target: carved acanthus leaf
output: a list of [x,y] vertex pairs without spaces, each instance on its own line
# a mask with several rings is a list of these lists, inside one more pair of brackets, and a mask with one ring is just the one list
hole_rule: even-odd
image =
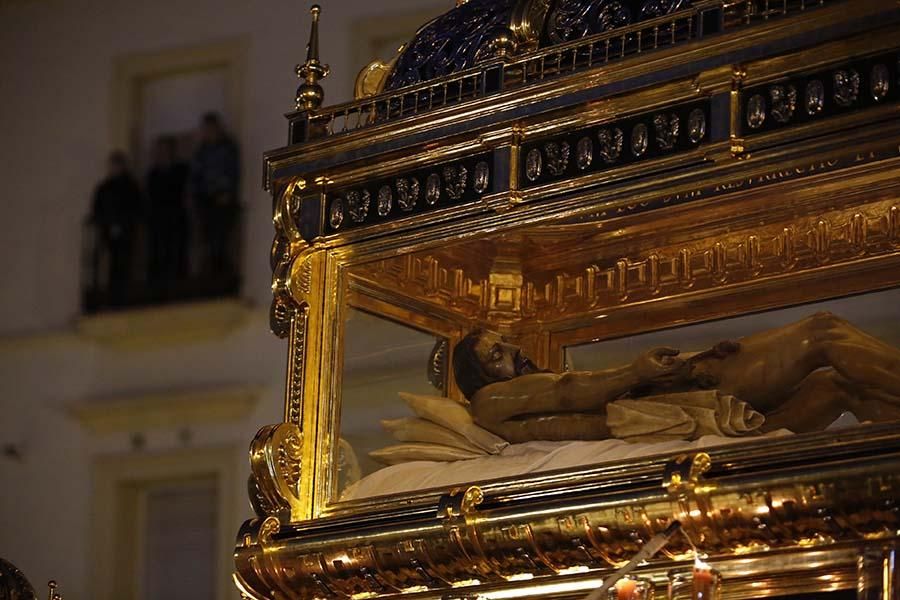
[[251,444],[250,453],[251,479],[248,486],[252,505],[259,517],[274,516],[285,522],[295,521],[302,518],[302,506],[299,489],[302,470],[302,434],[299,427],[292,423],[281,423],[264,427],[259,431]]

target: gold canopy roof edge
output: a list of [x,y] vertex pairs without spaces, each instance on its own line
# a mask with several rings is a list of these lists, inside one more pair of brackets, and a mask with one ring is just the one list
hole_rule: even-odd
[[[760,39],[775,37],[800,39],[805,34],[846,23],[846,12],[840,3],[825,6],[799,19],[776,20],[756,26],[752,34],[726,34],[698,40],[670,48],[661,48],[646,56],[629,57],[623,61],[555,78],[535,80],[524,86],[392,121],[376,124],[341,134],[289,145],[264,153],[264,186],[267,190],[275,180],[284,177],[278,173],[301,163],[313,163],[325,157],[352,152],[366,146],[378,146],[386,141],[425,135],[451,123],[472,121],[499,113],[505,107],[515,106],[527,100],[530,104],[541,98],[552,98],[615,81],[640,77],[658,71],[662,65],[671,66],[684,65],[758,45]],[[886,11],[884,0],[854,0],[854,15],[861,21]],[[338,114],[351,108],[353,103],[328,108],[329,114]]]

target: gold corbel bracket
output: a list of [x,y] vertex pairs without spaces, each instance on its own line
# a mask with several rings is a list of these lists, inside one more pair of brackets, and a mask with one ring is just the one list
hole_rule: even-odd
[[[265,426],[258,432],[250,446],[250,460],[251,474],[249,485],[251,504],[259,517],[276,517],[276,523],[280,521],[288,522],[302,520],[303,508],[299,492],[299,486],[301,475],[302,441],[302,433],[299,427],[292,423]],[[264,540],[264,531],[270,536],[272,523],[267,527],[263,527],[259,534],[260,541]]]
[[305,180],[300,180],[289,185],[276,195],[273,218],[275,233],[272,245],[270,260],[273,273],[272,282],[273,299],[270,312],[270,328],[275,335],[281,338],[287,338],[290,333],[292,320],[297,316],[302,304],[299,298],[291,296],[292,280],[295,267],[299,264],[302,268],[309,259],[310,247],[301,237],[299,227],[300,204],[302,200],[301,194],[306,187]]
[[464,489],[455,489],[448,494],[441,496],[438,505],[437,516],[442,519],[451,519],[464,518],[473,514],[477,511],[477,506],[483,501],[484,497],[482,490],[477,486],[471,486]]
[[712,463],[709,454],[702,452],[680,455],[665,465],[662,484],[670,496],[675,513],[672,518],[681,522],[685,533],[695,539],[704,539],[703,532],[708,530],[708,519],[711,515],[708,492],[713,488],[703,482],[703,475],[709,471]]
[[701,480],[703,475],[708,472],[712,465],[710,456],[706,453],[699,453],[681,455],[665,465],[663,479],[663,485],[669,493],[674,496],[682,497],[693,492]]
[[447,535],[448,540],[458,553],[460,558],[470,565],[477,574],[477,578],[482,581],[490,581],[499,580],[499,576],[492,567],[482,548],[477,529],[478,517],[477,507],[483,502],[484,496],[482,490],[476,486],[456,489],[441,497],[438,504],[437,517],[441,520]]
[[321,253],[322,247],[317,242],[309,243],[303,239],[300,233],[300,215],[302,202],[320,202],[322,192],[319,186],[312,191],[303,179],[288,186],[276,198],[273,221],[275,232],[271,255],[273,300],[270,315],[270,329],[280,338],[289,338],[295,320],[302,318],[306,307],[317,305],[312,299],[315,279],[320,274],[316,267],[322,263],[317,258]]
[[262,600],[269,597],[265,593],[277,585],[273,581],[270,561],[261,557],[264,549],[272,543],[272,536],[280,530],[281,524],[278,518],[274,516],[268,516],[264,518],[253,519],[244,523],[238,533],[235,554],[235,570],[232,574],[232,580],[240,594],[242,599],[253,600]]

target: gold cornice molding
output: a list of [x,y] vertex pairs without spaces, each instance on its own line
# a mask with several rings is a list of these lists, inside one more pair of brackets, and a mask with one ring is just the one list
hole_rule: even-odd
[[249,417],[266,388],[254,386],[235,386],[205,389],[172,391],[89,400],[70,405],[68,413],[93,434],[106,434],[120,432],[129,432],[238,421]]
[[77,334],[84,339],[119,349],[136,350],[150,349],[171,344],[216,340],[224,337],[248,323],[255,313],[264,314],[245,301],[236,299],[210,301],[103,313],[78,319],[75,326]]

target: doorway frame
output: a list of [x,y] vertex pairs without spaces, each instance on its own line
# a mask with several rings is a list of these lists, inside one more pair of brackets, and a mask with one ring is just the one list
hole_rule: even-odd
[[218,600],[230,600],[236,597],[231,575],[233,568],[232,555],[235,533],[235,523],[239,523],[242,516],[237,498],[239,467],[245,452],[234,446],[177,449],[154,454],[117,454],[97,457],[93,464],[92,535],[92,597],[98,600],[139,600],[139,568],[144,539],[141,515],[142,500],[140,489],[195,477],[215,477],[218,491],[216,526],[216,580],[214,597]]

